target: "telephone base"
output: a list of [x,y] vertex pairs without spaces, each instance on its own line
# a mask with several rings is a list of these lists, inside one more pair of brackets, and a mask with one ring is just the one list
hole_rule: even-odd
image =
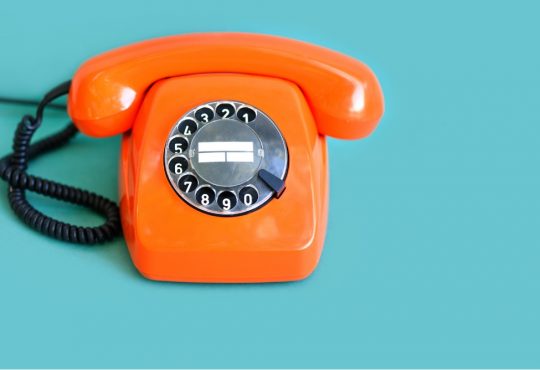
[[[326,230],[328,192],[327,151],[325,137],[319,135],[309,107],[300,89],[291,82],[275,78],[235,74],[206,74],[171,78],[157,83],[147,93],[132,130],[123,136],[120,169],[120,202],[124,234],[135,266],[146,278],[165,281],[231,283],[292,281],[305,278],[314,270],[321,254]],[[286,188],[278,200],[273,198],[260,208],[245,214],[229,217],[218,216],[195,209],[178,195],[167,180],[162,159],[164,147],[171,127],[184,113],[206,101],[224,100],[245,102],[261,109],[278,125],[286,142],[290,158],[286,180]]]

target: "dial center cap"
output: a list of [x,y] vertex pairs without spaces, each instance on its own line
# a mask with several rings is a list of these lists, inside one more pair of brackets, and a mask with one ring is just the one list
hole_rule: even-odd
[[257,134],[245,123],[228,119],[219,119],[205,125],[196,132],[192,139],[191,150],[189,154],[193,170],[202,178],[213,185],[228,187],[236,186],[246,182],[256,175],[264,155],[261,141]]

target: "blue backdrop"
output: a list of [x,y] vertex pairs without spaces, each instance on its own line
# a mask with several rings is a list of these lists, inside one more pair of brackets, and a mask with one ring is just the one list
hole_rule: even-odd
[[[83,60],[109,48],[160,35],[207,31],[244,31],[277,34],[324,45],[363,60],[378,74],[386,96],[386,113],[377,131],[370,138],[356,142],[330,140],[331,184],[330,219],[324,254],[316,272],[303,282],[266,285],[203,285],[155,283],[141,278],[133,268],[122,240],[95,248],[78,247],[52,241],[26,228],[11,214],[4,194],[0,198],[0,366],[22,367],[540,367],[540,242],[539,227],[540,95],[539,2],[453,1],[328,1],[199,1],[183,2],[135,1],[14,1],[3,4],[0,13],[0,95],[35,98],[70,75]],[[118,138],[99,140],[80,137],[65,149],[34,162],[30,171],[116,197]],[[39,208],[64,219],[95,224],[100,219],[80,209],[30,195]],[[0,153],[7,152],[16,121],[28,108],[4,104],[0,106]],[[60,113],[51,114],[40,135],[57,129],[66,120]],[[0,194],[6,193],[6,184],[0,183]]]

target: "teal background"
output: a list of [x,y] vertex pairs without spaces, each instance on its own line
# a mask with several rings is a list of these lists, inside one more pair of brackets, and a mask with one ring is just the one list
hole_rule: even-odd
[[[363,60],[375,70],[386,93],[386,114],[375,134],[358,142],[330,140],[331,186],[330,217],[325,249],[318,270],[304,282],[261,285],[203,285],[159,283],[142,279],[132,266],[123,240],[90,249],[52,241],[26,228],[12,215],[5,197],[6,185],[0,182],[0,367],[540,367],[540,237],[539,232],[540,186],[540,50],[538,46],[540,3],[521,1],[349,1],[256,1],[145,1],[56,1],[3,3],[0,12],[0,95],[37,98],[54,84],[70,77],[79,63],[96,53],[137,40],[162,35],[201,31],[249,31],[289,36],[333,48]],[[33,162],[30,172],[91,189],[116,199],[118,138],[98,140],[80,136],[68,147]],[[78,208],[29,194],[40,209],[66,219],[95,226],[101,219]],[[1,104],[0,109],[0,153],[7,152],[15,124],[28,107]],[[59,112],[51,113],[38,136],[59,128],[66,118]]]

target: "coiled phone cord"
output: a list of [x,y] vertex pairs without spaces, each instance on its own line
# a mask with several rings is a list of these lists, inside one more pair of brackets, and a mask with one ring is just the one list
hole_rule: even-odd
[[[107,242],[121,233],[119,208],[116,203],[104,197],[88,191],[31,175],[27,173],[28,161],[40,155],[63,146],[78,133],[77,128],[71,123],[62,130],[35,143],[30,145],[32,137],[41,124],[45,107],[57,98],[68,93],[72,81],[68,81],[59,85],[47,93],[38,105],[35,118],[26,114],[19,123],[14,136],[12,153],[0,159],[0,177],[10,185],[8,192],[9,203],[13,211],[24,223],[41,233],[60,240],[80,244],[94,244]],[[106,220],[102,225],[95,227],[86,227],[74,225],[57,220],[42,213],[32,206],[28,201],[25,194],[27,190],[52,198],[89,208],[104,216]]]

